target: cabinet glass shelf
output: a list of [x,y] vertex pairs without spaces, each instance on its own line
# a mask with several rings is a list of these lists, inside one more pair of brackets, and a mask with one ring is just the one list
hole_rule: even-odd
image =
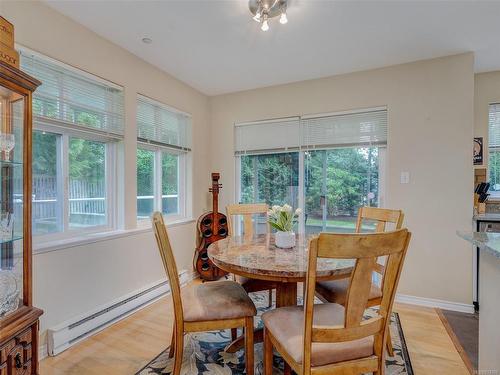
[[0,166],[22,166],[23,164],[23,163],[15,161],[0,160]]
[[0,244],[12,243],[13,242],[20,240],[21,240],[24,238],[20,235],[15,235],[10,239],[8,239],[4,240],[0,239]]

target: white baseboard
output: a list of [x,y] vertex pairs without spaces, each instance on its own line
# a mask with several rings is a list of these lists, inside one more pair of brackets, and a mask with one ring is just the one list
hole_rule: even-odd
[[[47,341],[40,344],[40,350],[41,358],[48,355],[53,356],[58,354],[79,342],[99,332],[113,324],[121,320],[153,303],[170,292],[169,283],[165,280],[160,280],[119,298],[84,314],[71,319],[47,330]],[[181,286],[186,284],[195,278],[197,274],[183,270],[179,274]]]
[[447,301],[436,299],[413,296],[409,295],[397,294],[396,297],[395,302],[400,303],[410,304],[432,308],[439,308],[444,310],[448,310],[466,313],[474,313],[474,306],[471,304],[467,304]]

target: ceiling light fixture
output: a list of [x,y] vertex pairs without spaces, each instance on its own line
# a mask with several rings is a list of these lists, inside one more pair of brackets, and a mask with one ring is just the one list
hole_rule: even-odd
[[261,22],[260,17],[261,19],[261,11],[263,11],[259,8],[256,13],[253,18],[254,21],[255,19],[255,21],[260,23]]
[[142,38],[142,42],[146,44],[150,44],[152,43],[152,39],[147,37],[143,37],[145,38]]
[[282,8],[281,12],[280,21],[279,19],[280,24],[286,24],[288,21],[286,13],[286,6],[285,4]]
[[262,31],[266,31],[269,30],[268,17],[267,13],[264,13],[261,28]]
[[254,20],[261,24],[261,30],[265,31],[269,30],[269,22],[271,19],[279,16],[279,22],[282,24],[286,24],[288,21],[286,12],[287,10],[288,0],[249,0],[249,8]]

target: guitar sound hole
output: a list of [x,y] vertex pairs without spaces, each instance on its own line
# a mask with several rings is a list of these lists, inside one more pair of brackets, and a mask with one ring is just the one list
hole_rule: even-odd
[[208,271],[210,269],[210,265],[209,264],[205,262],[206,263],[203,263],[201,268],[203,272],[204,271]]
[[226,236],[227,232],[227,230],[223,228],[220,228],[218,232],[219,235],[222,236]]
[[205,226],[208,226],[212,224],[212,222],[211,218],[208,217],[202,220],[202,224]]
[[212,234],[212,230],[208,229],[207,228],[204,232],[203,230],[203,236],[206,238],[210,237]]
[[208,255],[205,251],[204,253],[202,253],[200,257],[203,261],[207,261],[208,259]]
[[226,218],[222,218],[219,220],[219,224],[221,225],[225,225],[227,224],[227,220]]

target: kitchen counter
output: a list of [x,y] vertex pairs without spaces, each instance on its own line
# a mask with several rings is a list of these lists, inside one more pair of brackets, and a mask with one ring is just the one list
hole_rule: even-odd
[[496,232],[475,232],[461,231],[457,231],[457,235],[462,238],[470,242],[481,249],[487,252],[496,258],[500,258],[500,233]]
[[479,322],[479,356],[478,373],[491,374],[500,374],[500,357],[497,350],[500,346],[500,324],[498,324],[498,313],[500,309],[500,233],[488,232],[473,232],[457,231],[458,236],[470,242],[476,247],[480,249],[479,266],[478,270],[479,278],[479,299],[480,303]]
[[487,213],[483,214],[478,214],[473,216],[473,220],[475,221],[496,222],[500,222],[500,213]]

